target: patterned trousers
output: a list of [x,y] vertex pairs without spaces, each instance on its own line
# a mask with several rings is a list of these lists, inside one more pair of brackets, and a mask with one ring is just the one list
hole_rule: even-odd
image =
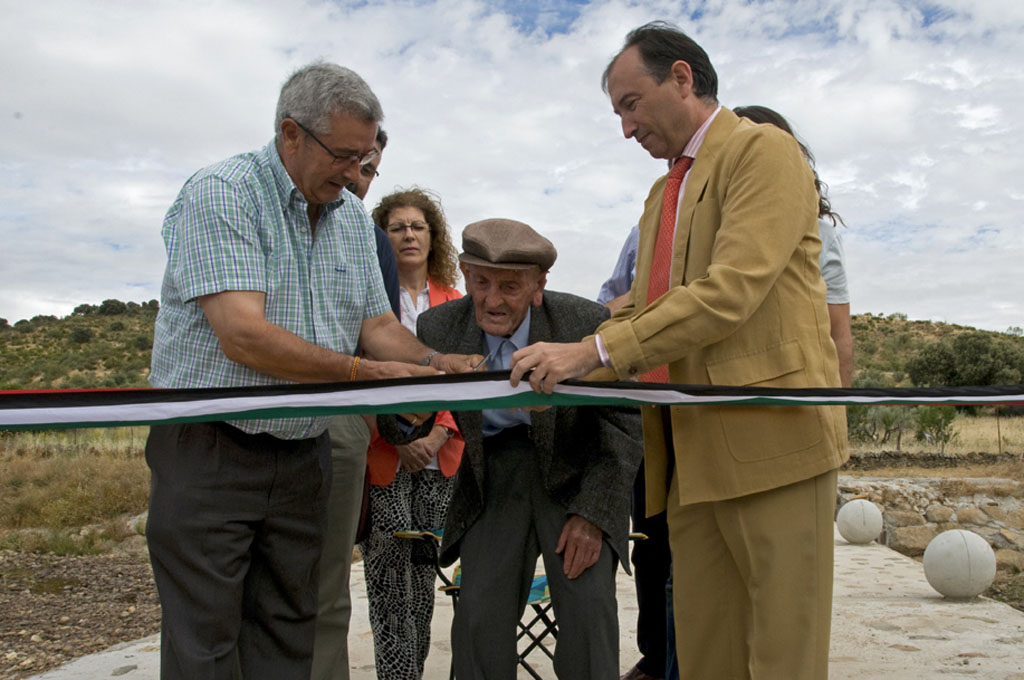
[[381,680],[419,680],[422,676],[430,641],[430,625],[433,613],[435,576],[433,556],[416,541],[394,538],[394,532],[401,530],[434,530],[443,526],[455,478],[445,478],[439,470],[423,470],[413,474],[399,469],[393,482],[385,487],[372,486],[370,498],[372,527],[369,538],[360,545],[364,561],[370,623],[373,635],[377,678]]

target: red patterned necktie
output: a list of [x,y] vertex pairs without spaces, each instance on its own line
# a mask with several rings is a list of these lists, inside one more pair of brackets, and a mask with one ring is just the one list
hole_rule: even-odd
[[[683,179],[694,159],[684,156],[677,160],[669,172],[665,187],[660,224],[656,240],[648,287],[647,300],[648,305],[668,291],[673,250],[679,192]],[[665,364],[643,375],[642,381],[668,383],[668,370]]]

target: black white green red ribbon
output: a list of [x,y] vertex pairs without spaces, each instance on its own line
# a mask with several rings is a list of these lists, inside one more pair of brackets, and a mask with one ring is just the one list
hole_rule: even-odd
[[552,405],[709,405],[768,405],[777,406],[818,405],[941,404],[970,405],[1024,404],[1024,385],[941,388],[843,389],[806,388],[796,389],[694,385],[661,385],[631,382],[606,383],[571,381],[558,385],[553,395],[535,394],[525,382],[512,389],[505,371],[376,381],[283,386],[193,389],[152,389],[0,391],[0,430],[18,430],[141,425],[166,423],[330,415],[345,413],[401,413],[446,410],[453,411]]

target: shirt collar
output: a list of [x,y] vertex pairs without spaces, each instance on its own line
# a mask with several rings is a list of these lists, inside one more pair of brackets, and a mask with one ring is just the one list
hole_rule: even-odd
[[[686,145],[680,158],[685,157],[696,158],[698,152],[707,134],[709,127],[722,108],[720,104],[699,128],[690,139]],[[679,160],[678,157],[673,163]]]
[[290,204],[292,193],[298,190],[284,166],[278,152],[275,138],[263,149],[263,155],[271,170],[281,202],[286,205]]

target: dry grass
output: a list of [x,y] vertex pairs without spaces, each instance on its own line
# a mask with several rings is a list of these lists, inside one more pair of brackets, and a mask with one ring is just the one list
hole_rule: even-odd
[[124,538],[123,515],[139,513],[146,508],[149,488],[149,472],[142,455],[147,428],[104,428],[87,430],[4,433],[0,437],[0,547],[62,553],[91,552],[108,541]]
[[0,431],[0,462],[20,457],[37,458],[47,458],[65,455],[78,455],[86,451],[99,455],[115,457],[141,457],[149,427],[120,427],[118,428],[102,428],[13,432]]
[[[0,433],[0,546],[40,551],[87,552],[125,532],[123,517],[146,509],[150,476],[142,454],[148,427]],[[944,477],[963,485],[965,478],[1006,478],[1024,481],[1024,460],[989,465],[936,467],[928,466],[883,468],[849,474],[896,477]],[[958,437],[946,448],[946,456],[953,458],[976,452],[994,453],[997,449],[995,418],[991,416],[959,417],[955,423]],[[1024,418],[1001,418],[1003,450],[1020,454],[1024,449]],[[916,441],[909,433],[900,447],[907,453],[937,453],[934,447]],[[869,451],[861,444],[852,444],[854,450]]]
[[957,434],[955,442],[958,448],[956,452],[1007,452],[1024,454],[1024,417],[1003,417],[998,420],[998,431],[1001,435],[1002,447],[1000,451],[997,433],[997,422],[995,416],[963,416],[957,418],[954,424]]
[[[954,455],[978,452],[991,453],[1000,452],[999,437],[1000,432],[1002,444],[1001,451],[1024,455],[1024,417],[1001,417],[998,422],[993,415],[972,416],[958,415],[953,424],[955,435],[953,440],[947,444],[945,451],[946,455]],[[937,446],[923,441],[916,441],[912,428],[902,436],[900,450],[907,453],[937,453]],[[868,452],[878,449],[878,444],[859,442],[851,442],[851,452]],[[883,446],[891,451],[896,448],[894,441],[890,441]]]
[[[1017,455],[1016,459],[987,464],[967,460],[970,454],[995,454],[999,449],[995,416],[960,416],[954,421],[955,438],[946,446],[944,457],[949,459],[949,465],[937,466],[933,464],[912,465],[864,470],[850,470],[843,473],[858,476],[870,476],[896,478],[903,477],[922,477],[945,478],[960,480],[972,478],[1003,478],[1016,480],[1024,483],[1024,417],[1002,417],[999,422],[1003,453]],[[928,454],[938,454],[937,445],[916,441],[911,433],[903,437],[900,450],[911,458],[915,455]],[[854,455],[876,453],[878,445],[850,441],[850,450]],[[895,451],[895,442],[885,445],[886,450]]]

